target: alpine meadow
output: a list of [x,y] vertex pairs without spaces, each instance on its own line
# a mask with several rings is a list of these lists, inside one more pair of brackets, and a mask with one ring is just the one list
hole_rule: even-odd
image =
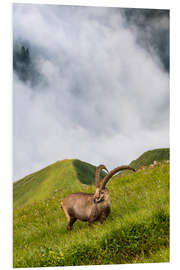
[[95,189],[94,183],[94,179],[96,167],[90,164],[75,159],[59,161],[14,183],[14,250],[13,252],[14,256],[13,267],[22,267],[62,266],[134,263],[163,262],[169,262],[169,154],[168,149],[154,150],[154,154],[160,153],[165,159],[160,158],[156,165],[146,164],[150,156],[149,152],[146,153],[145,166],[142,165],[143,169],[139,168],[135,173],[130,171],[121,173],[111,179],[108,185],[111,201],[111,213],[103,225],[96,221],[91,227],[79,220],[75,223],[72,231],[67,231],[66,226],[66,218],[61,208],[60,204],[63,198],[73,192],[80,192],[93,193]]

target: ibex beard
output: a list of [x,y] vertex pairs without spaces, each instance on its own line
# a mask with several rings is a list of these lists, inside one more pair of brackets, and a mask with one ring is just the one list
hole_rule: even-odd
[[108,171],[104,165],[99,165],[96,171],[95,178],[96,190],[94,194],[82,193],[81,192],[77,193],[73,193],[66,197],[62,202],[62,208],[64,211],[68,222],[67,227],[68,231],[72,229],[74,223],[77,219],[88,222],[91,224],[96,221],[100,221],[102,224],[110,214],[110,201],[109,192],[106,185],[109,180],[113,175],[121,170],[128,169],[126,170],[131,170],[135,171],[136,170],[129,166],[120,166],[114,169],[107,174],[104,178],[100,184],[100,173],[103,168]]

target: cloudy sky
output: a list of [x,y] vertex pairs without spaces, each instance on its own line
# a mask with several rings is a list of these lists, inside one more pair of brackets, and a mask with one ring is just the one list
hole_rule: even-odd
[[110,169],[123,164],[128,164],[135,159],[145,151],[162,147],[169,147],[169,12],[164,10],[123,9],[117,8],[61,6],[52,5],[13,4],[13,129],[13,156],[14,162],[13,179],[17,180],[50,164],[66,158],[76,158],[97,165],[103,163]]

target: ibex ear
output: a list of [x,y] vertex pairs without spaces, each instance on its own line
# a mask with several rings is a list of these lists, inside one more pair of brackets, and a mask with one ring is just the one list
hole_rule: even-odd
[[98,189],[97,187],[94,195],[95,197],[99,197],[100,195],[100,188],[98,186]]
[[100,197],[100,188],[96,188],[96,190],[94,196],[94,202],[97,203],[99,201]]

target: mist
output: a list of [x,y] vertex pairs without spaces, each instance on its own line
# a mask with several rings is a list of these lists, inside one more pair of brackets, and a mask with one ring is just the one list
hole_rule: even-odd
[[[13,179],[17,180],[58,160],[76,158],[96,165],[105,164],[109,170],[119,165],[128,164],[145,151],[156,148],[169,147],[169,11],[147,10],[96,7],[81,7],[49,5],[13,4],[13,141],[13,158],[14,162]],[[140,22],[137,18],[141,18]]]

